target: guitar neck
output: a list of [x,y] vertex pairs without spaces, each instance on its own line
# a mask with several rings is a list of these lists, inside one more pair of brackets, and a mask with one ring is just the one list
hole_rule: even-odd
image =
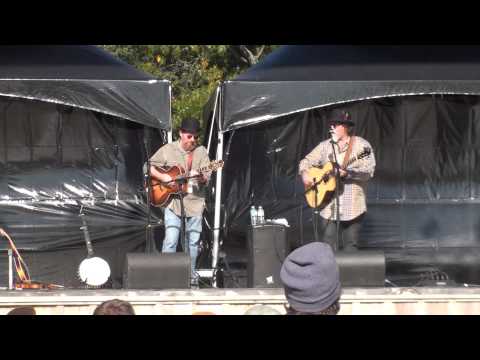
[[80,228],[83,232],[87,250],[88,256],[88,257],[92,257],[94,253],[93,252],[93,248],[91,243],[90,234],[89,236],[88,226],[84,218],[84,214],[81,214],[82,227]]
[[364,152],[363,152],[359,154],[354,157],[350,158],[345,167],[345,168],[347,167],[356,161],[362,158],[366,155]]
[[200,173],[202,173],[208,171],[210,169],[210,165],[203,167],[198,169],[197,171]]
[[[200,174],[201,173],[208,171],[213,171],[214,168],[215,170],[215,163],[214,161],[212,162],[208,165],[201,168],[197,170]],[[213,170],[212,168],[213,166]]]

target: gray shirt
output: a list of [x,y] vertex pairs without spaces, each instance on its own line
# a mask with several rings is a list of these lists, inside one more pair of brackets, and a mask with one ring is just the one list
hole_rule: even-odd
[[[181,147],[179,139],[177,141],[166,144],[159,149],[150,159],[151,165],[158,167],[169,167],[175,165],[180,166],[187,171],[187,152]],[[194,179],[190,179],[192,186],[192,193],[185,194],[184,199],[185,212],[187,217],[198,216],[202,216],[205,205],[205,198],[207,183],[203,184]],[[202,145],[193,150],[192,170],[197,170],[208,165],[210,162],[206,148]],[[181,207],[179,198],[175,195],[166,207],[179,216],[181,215]],[[211,172],[203,174],[210,180]]]

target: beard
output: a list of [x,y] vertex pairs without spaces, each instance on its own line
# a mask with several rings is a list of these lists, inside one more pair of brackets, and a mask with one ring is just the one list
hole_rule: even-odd
[[196,142],[186,142],[183,147],[185,151],[190,151],[194,150],[196,146]]

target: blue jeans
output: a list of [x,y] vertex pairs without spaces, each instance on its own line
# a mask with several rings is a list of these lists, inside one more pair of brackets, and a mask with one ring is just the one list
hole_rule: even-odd
[[[185,233],[187,242],[189,246],[191,262],[191,275],[192,279],[196,279],[197,277],[195,270],[196,261],[198,253],[198,247],[202,230],[202,216],[196,217],[187,217],[185,223]],[[168,208],[165,208],[164,218],[165,226],[165,236],[162,247],[162,252],[167,253],[175,253],[180,235],[181,223],[181,218]]]

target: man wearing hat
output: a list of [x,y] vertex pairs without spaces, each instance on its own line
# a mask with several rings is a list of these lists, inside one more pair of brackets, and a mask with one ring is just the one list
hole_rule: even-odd
[[[317,228],[324,242],[330,244],[335,251],[339,249],[350,250],[356,250],[361,223],[366,211],[366,196],[367,182],[373,177],[375,166],[375,157],[370,143],[359,136],[353,136],[353,129],[355,124],[351,117],[350,113],[339,109],[334,109],[328,118],[331,138],[321,142],[299,163],[299,173],[307,189],[314,183],[309,171],[314,166],[323,166],[329,162],[335,163],[334,147],[338,164],[336,168],[340,177],[340,184],[337,184],[339,203],[340,236],[337,244],[337,230],[336,226],[337,214],[337,203],[335,195],[320,207],[320,223]],[[370,151],[369,156],[359,157],[361,153],[365,154],[365,150]]]
[[[186,243],[188,243],[191,260],[191,272],[192,286],[198,286],[198,277],[195,270],[196,261],[198,253],[198,246],[202,229],[202,217],[205,205],[205,197],[206,185],[210,177],[209,173],[199,174],[197,170],[207,166],[210,162],[206,148],[197,144],[200,127],[198,120],[191,118],[185,118],[181,124],[178,141],[163,145],[150,159],[150,176],[155,179],[167,183],[173,180],[169,175],[158,171],[157,167],[181,166],[187,172],[187,176],[199,176],[189,180],[188,193],[184,195],[183,200],[186,218],[185,225]],[[165,235],[161,252],[170,253],[176,251],[181,229],[181,203],[179,198],[175,196],[167,205],[164,213]]]
[[328,244],[317,242],[313,242],[298,248],[288,255],[282,265],[280,273],[280,278],[283,284],[285,295],[289,305],[287,309],[287,314],[294,315],[334,315],[338,313],[340,309],[339,301],[341,294],[341,287],[338,266],[332,248]]

